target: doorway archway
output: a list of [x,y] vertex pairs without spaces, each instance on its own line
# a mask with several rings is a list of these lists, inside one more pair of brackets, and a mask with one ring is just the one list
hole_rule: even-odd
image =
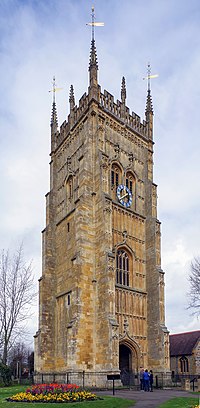
[[128,339],[124,339],[119,345],[119,367],[121,375],[121,380],[123,385],[128,385],[132,384],[133,385],[138,377],[139,357],[139,348],[137,344],[133,340],[131,341]]
[[131,350],[128,346],[124,344],[120,344],[119,347],[119,368],[121,372],[125,372],[124,371],[128,372],[132,371],[132,355]]

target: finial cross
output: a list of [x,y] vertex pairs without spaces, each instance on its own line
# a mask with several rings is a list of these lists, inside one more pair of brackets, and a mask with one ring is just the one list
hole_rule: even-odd
[[49,92],[53,92],[53,103],[55,103],[55,92],[56,92],[63,89],[64,88],[58,88],[56,87],[56,83],[55,76],[53,76],[52,86],[52,90],[49,90]]
[[95,17],[94,6],[92,6],[92,11],[91,15],[92,19],[90,20],[93,20],[89,23],[87,23],[85,24],[92,27],[92,40],[94,40],[94,27],[97,26],[104,26],[104,22],[95,22]]
[[156,74],[152,75],[151,72],[151,67],[150,63],[148,63],[147,68],[147,76],[143,78],[143,80],[147,79],[148,81],[148,91],[150,91],[150,79],[155,78],[156,78],[160,75]]

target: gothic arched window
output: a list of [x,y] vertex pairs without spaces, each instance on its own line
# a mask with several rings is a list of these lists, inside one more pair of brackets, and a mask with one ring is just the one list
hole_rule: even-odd
[[126,188],[127,186],[133,195],[134,183],[135,185],[135,179],[132,173],[133,172],[128,171],[126,174]]
[[117,251],[116,262],[116,283],[119,284],[127,286],[129,286],[129,262],[129,256],[127,252],[125,250],[121,249]]
[[117,164],[113,164],[111,170],[111,188],[113,189],[117,189],[118,186],[121,182],[121,171],[118,165]]
[[183,355],[180,359],[180,368],[182,373],[188,372],[189,370],[188,363],[188,359],[184,356]]

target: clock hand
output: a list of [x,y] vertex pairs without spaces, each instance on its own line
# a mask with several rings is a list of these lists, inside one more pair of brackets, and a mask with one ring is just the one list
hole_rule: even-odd
[[126,194],[120,197],[119,200],[121,200],[127,196],[128,196],[128,193],[126,193]]

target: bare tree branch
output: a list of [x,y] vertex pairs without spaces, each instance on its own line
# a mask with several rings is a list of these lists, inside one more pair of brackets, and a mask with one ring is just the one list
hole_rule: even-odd
[[191,261],[190,271],[189,278],[188,276],[189,286],[190,288],[188,293],[187,294],[189,300],[188,304],[188,308],[189,308],[193,310],[192,314],[195,315],[199,316],[200,314],[200,258],[196,257],[192,263]]
[[31,263],[26,264],[23,258],[23,250],[22,245],[20,247],[12,257],[9,252],[2,250],[0,254],[0,349],[2,352],[2,361],[5,365],[7,363],[8,353],[9,350],[22,333],[24,328],[23,323],[29,318],[31,305],[32,305],[36,296],[36,292],[34,290],[32,267]]

